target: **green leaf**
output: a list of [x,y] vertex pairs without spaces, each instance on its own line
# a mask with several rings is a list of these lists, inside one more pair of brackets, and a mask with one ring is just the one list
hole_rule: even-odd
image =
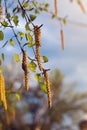
[[56,16],[54,13],[52,16],[52,18],[53,20]]
[[25,8],[29,7],[29,5],[26,1],[23,5],[24,9]]
[[46,82],[42,82],[41,84],[40,82],[41,90],[45,93],[47,93]]
[[26,33],[28,34],[25,34],[26,38],[29,42],[32,42],[33,40],[32,35],[31,37],[30,33]]
[[35,14],[39,14],[41,12],[37,9],[35,9]]
[[16,93],[16,97],[19,102],[21,98],[21,94],[20,93]]
[[30,18],[32,22],[33,21],[36,19],[36,15],[30,14]]
[[48,12],[48,8],[49,4],[47,3],[45,3],[44,6],[44,11]]
[[18,17],[19,16],[15,15],[13,17],[13,21],[15,25],[16,26],[17,26],[19,22]]
[[25,27],[26,31],[29,31],[30,30],[29,23],[26,23]]
[[14,59],[15,57],[16,62],[20,62],[20,58],[19,54],[15,53],[14,55]]
[[62,21],[65,26],[67,24],[66,19],[63,19]]
[[2,64],[2,62],[0,58],[0,67]]
[[19,34],[21,39],[23,39],[25,35],[24,34],[23,32],[18,32],[18,34]]
[[35,74],[35,78],[38,82],[42,82],[42,78],[41,74]]
[[1,22],[1,24],[5,27],[9,26],[7,25],[9,24],[5,21]]
[[34,63],[36,62],[31,61],[28,65],[28,68],[33,72],[35,72],[37,67],[38,66]]
[[25,16],[25,11],[23,11],[21,15],[22,15],[22,18],[26,17]]
[[36,9],[37,7],[37,3],[33,1],[32,4],[33,4]]
[[3,62],[5,58],[4,56],[4,53],[2,53],[1,55]]
[[35,45],[35,43],[36,42],[32,41],[27,44],[29,48],[30,47],[31,47]]
[[43,59],[44,63],[48,62],[48,58],[45,56],[43,56]]
[[4,38],[4,34],[0,29],[0,40],[1,42]]
[[13,14],[18,8],[19,7],[14,7],[16,8],[13,8]]
[[8,14],[7,12],[6,18],[9,19],[11,17],[9,12]]
[[13,39],[10,39],[10,45],[14,46],[15,45]]
[[49,5],[49,3],[45,3],[44,7],[45,5],[46,9]]
[[2,72],[2,68],[0,66],[0,75]]

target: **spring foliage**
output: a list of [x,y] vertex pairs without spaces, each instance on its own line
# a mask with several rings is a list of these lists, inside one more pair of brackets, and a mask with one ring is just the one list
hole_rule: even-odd
[[[18,0],[18,2],[13,4],[13,7],[15,8],[10,7],[9,9],[8,5],[9,3],[5,0],[4,0],[4,4],[1,0],[0,11],[0,21],[1,26],[0,33],[0,41],[6,41],[2,46],[2,48],[5,48],[5,46],[10,44],[10,46],[15,47],[16,47],[16,44],[18,45],[17,47],[19,47],[19,55],[18,53],[14,53],[14,57],[16,61],[17,62],[21,62],[21,68],[24,72],[25,82],[25,88],[28,92],[29,88],[29,72],[31,71],[34,73],[36,78],[39,83],[46,82],[47,90],[48,94],[48,98],[50,109],[51,107],[51,98],[49,93],[51,93],[50,90],[50,83],[48,81],[48,77],[46,74],[44,75],[45,70],[47,74],[47,70],[43,67],[42,61],[44,63],[48,62],[48,58],[44,55],[45,56],[42,56],[40,51],[41,45],[41,31],[42,25],[36,25],[35,26],[34,21],[39,13],[42,11],[46,11],[47,13],[48,7],[48,3],[41,3],[32,1],[32,2],[25,0],[22,1]],[[4,76],[3,78],[1,74],[0,81],[0,85],[1,91],[4,93],[1,92],[1,100],[6,111],[7,109],[5,95],[5,89],[4,80]],[[25,22],[24,23],[24,31],[16,30],[18,31],[14,30],[19,26],[19,23],[22,18]],[[5,34],[3,30],[4,29],[5,31],[9,29],[9,27],[12,34],[12,35],[8,36],[11,38],[7,39],[9,40],[5,39]],[[33,59],[32,56],[31,58],[28,50],[32,49],[33,55]],[[3,62],[5,59],[5,55],[3,52],[2,56]],[[39,77],[38,77],[35,75],[39,75]],[[40,78],[41,80],[39,81],[38,79]],[[4,8],[4,13],[3,11]],[[2,94],[4,95],[3,97]],[[46,80],[43,80],[44,79]]]
[[[37,1],[19,0],[17,2],[13,2],[13,6],[9,6],[9,1],[5,0],[0,0],[0,40],[2,44],[2,45],[1,49],[8,45],[19,49],[19,53],[14,53],[14,57],[16,61],[17,62],[21,62],[21,68],[24,72],[25,78],[25,87],[28,92],[29,88],[29,80],[28,82],[29,76],[29,72],[32,71],[35,75],[35,77],[40,84],[44,84],[44,88],[46,88],[48,96],[48,103],[50,108],[52,107],[52,103],[50,86],[50,82],[48,72],[49,68],[47,69],[43,67],[43,63],[44,64],[48,62],[48,59],[44,54],[43,57],[40,50],[42,46],[41,41],[41,36],[42,24],[40,25],[34,24],[34,22],[40,12],[44,11],[49,13],[52,15],[52,18],[56,18],[60,21],[61,25],[65,25],[66,23],[66,18],[62,18],[58,17],[59,11],[59,5],[58,0],[54,0],[54,12],[52,13],[51,11],[51,14],[48,9],[49,5],[47,2],[43,3]],[[0,78],[0,82],[1,96],[1,100],[6,111],[7,108],[5,95],[5,91],[4,78],[1,73]],[[64,51],[64,32],[62,26],[61,27],[60,31],[61,43],[62,48]],[[81,0],[77,0],[77,2],[80,7],[85,14],[86,11],[83,4]],[[24,22],[24,31],[20,31],[17,27],[19,27],[19,24],[22,19]],[[5,31],[9,30],[11,33],[11,34],[8,39],[4,38],[6,37]],[[3,52],[1,55],[2,60],[4,61],[5,59],[5,55]],[[33,57],[31,57],[29,51],[31,48]],[[0,68],[0,72],[2,72],[1,70],[1,66]],[[3,93],[3,97],[2,95]]]

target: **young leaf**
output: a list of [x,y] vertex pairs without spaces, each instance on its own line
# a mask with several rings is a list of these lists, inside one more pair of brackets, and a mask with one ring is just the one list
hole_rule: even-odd
[[10,39],[10,43],[13,47],[14,46],[14,42],[13,39]]
[[44,63],[48,62],[48,58],[45,56],[43,56],[43,59]]
[[8,14],[7,12],[6,18],[9,19],[11,17],[9,12]]
[[32,22],[33,21],[36,19],[36,15],[30,14],[30,18]]
[[16,62],[20,62],[20,58],[19,54],[15,53],[14,55],[14,59],[15,57]]
[[13,13],[19,8],[16,7],[14,8],[13,9]]
[[67,23],[66,19],[65,18],[62,20],[64,25],[68,24]]
[[29,23],[26,23],[25,27],[26,31],[29,31],[30,30]]
[[25,8],[29,7],[29,5],[26,1],[23,5],[24,9]]
[[4,38],[4,34],[0,29],[0,40],[1,42]]
[[44,93],[47,93],[46,82],[42,82],[44,83],[40,83],[41,89]]
[[26,35],[26,39],[30,42],[34,41],[33,40],[32,35],[31,37],[30,33],[26,33],[28,34],[24,34]]
[[0,73],[2,73],[2,68],[0,66]]
[[28,65],[28,68],[33,72],[37,71],[36,70],[37,64],[36,66],[35,62],[31,61]]
[[1,55],[3,62],[5,58],[4,56],[4,53],[2,53]]
[[38,82],[42,82],[42,79],[41,74],[35,74],[35,78]]
[[23,39],[25,35],[24,34],[23,32],[18,32],[18,34],[19,34],[21,39]]
[[21,94],[20,93],[16,93],[16,97],[19,102],[21,98]]
[[13,21],[16,27],[18,25],[19,19],[18,21],[18,16],[16,15],[13,16]]
[[0,67],[2,64],[2,62],[0,58]]
[[7,25],[9,24],[5,21],[1,22],[1,24],[5,27],[9,26]]
[[33,1],[32,0],[32,4],[33,4],[36,9],[37,7],[37,3]]
[[35,44],[33,41],[28,43],[28,47],[33,47]]

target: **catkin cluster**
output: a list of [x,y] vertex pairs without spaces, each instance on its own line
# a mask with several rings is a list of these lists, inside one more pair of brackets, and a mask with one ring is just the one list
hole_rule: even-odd
[[50,82],[48,74],[48,71],[46,70],[44,70],[44,76],[46,81],[46,85],[48,97],[48,103],[50,109],[52,106],[51,91],[50,88]]
[[25,87],[27,91],[29,90],[28,79],[28,73],[27,60],[27,56],[26,51],[22,50],[23,57],[22,60],[22,69],[24,70],[25,78]]
[[4,77],[1,73],[0,75],[0,88],[1,100],[5,110],[7,110],[7,105],[5,93],[5,84]]
[[39,28],[37,24],[34,28],[35,41],[36,47],[36,57],[39,69],[40,69],[41,72],[42,70],[42,64],[40,56],[40,52],[41,40],[41,33],[40,26]]
[[3,12],[3,8],[0,4],[0,22],[4,21],[3,20],[3,14],[4,16]]

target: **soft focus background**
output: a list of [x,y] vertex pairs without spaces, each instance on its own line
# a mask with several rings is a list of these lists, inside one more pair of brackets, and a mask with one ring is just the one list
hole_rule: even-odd
[[[33,77],[33,76],[30,72],[30,80],[29,78],[30,85],[30,89],[29,93],[25,92],[22,88],[24,85],[23,76],[23,72],[21,69],[20,63],[15,63],[11,56],[15,52],[19,52],[19,49],[14,48],[9,45],[5,47],[5,51],[3,48],[2,50],[7,56],[5,63],[3,65],[3,73],[5,77],[6,81],[6,87],[8,90],[7,96],[8,104],[8,110],[5,114],[1,107],[0,112],[0,130],[22,130],[20,129],[27,130],[79,130],[78,126],[80,121],[85,117],[86,119],[87,105],[86,107],[87,99],[86,101],[87,95],[87,60],[86,62],[87,54],[87,35],[86,37],[87,31],[87,13],[83,13],[80,7],[75,0],[69,1],[71,0],[58,0],[59,16],[65,18],[63,17],[67,17],[66,24],[67,25],[63,25],[65,47],[64,52],[61,48],[60,26],[60,22],[56,19],[51,19],[51,15],[49,13],[43,12],[39,15],[35,21],[35,23],[40,25],[43,24],[42,31],[42,36],[41,40],[43,45],[41,51],[41,55],[45,54],[49,58],[49,62],[44,66],[51,69],[49,73],[50,77],[52,93],[53,106],[51,110],[48,109],[47,99],[47,95],[41,91],[40,86]],[[50,5],[49,10],[54,11],[54,0],[48,0]],[[15,30],[23,30],[24,27],[23,24],[24,21],[21,21],[19,26]],[[82,0],[82,3],[87,11],[87,0]],[[11,31],[7,30],[5,33],[7,39],[10,37]],[[9,86],[12,91],[9,91]],[[41,2],[45,1],[47,0],[41,0]],[[9,97],[9,93],[11,93],[10,95]]]

